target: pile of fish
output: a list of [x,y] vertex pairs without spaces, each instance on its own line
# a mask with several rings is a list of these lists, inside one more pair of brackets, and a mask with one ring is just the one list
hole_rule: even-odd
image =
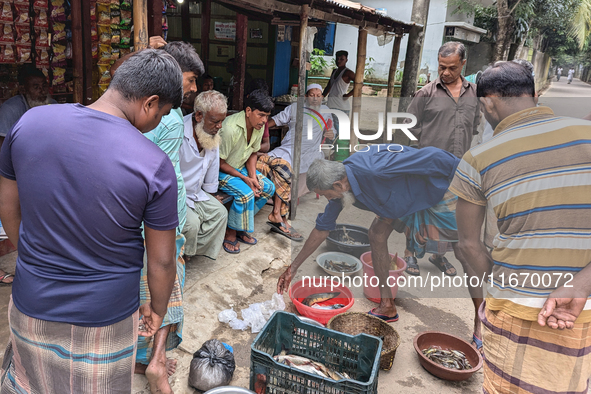
[[318,305],[318,304],[335,298],[341,294],[340,292],[329,292],[325,293],[319,293],[313,294],[305,298],[302,302],[303,305],[319,309],[327,310],[338,309],[342,308],[346,305],[340,304],[336,304],[324,306]]
[[422,352],[428,359],[449,369],[466,370],[473,368],[466,356],[463,352],[456,350],[444,350],[437,346],[431,346],[427,349],[423,349]]
[[327,367],[323,364],[298,355],[288,355],[284,350],[278,355],[274,356],[275,361],[288,366],[313,374],[320,376],[324,378],[329,378],[338,381],[344,379],[351,379],[345,372],[341,373]]
[[357,265],[353,263],[349,263],[341,261],[325,260],[324,265],[325,268],[331,270],[331,271],[344,272],[352,272],[356,270],[357,269]]
[[350,237],[345,227],[342,228],[343,234],[341,237],[340,242],[344,243],[344,244],[357,246],[368,245],[361,242],[357,241],[353,238]]

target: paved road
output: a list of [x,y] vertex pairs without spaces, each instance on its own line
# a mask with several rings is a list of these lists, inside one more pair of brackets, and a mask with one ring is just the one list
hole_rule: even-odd
[[550,87],[539,99],[540,104],[548,106],[558,115],[570,116],[580,118],[584,117],[591,112],[591,85],[583,82],[578,79],[574,79],[572,83],[568,85],[566,77],[562,76],[560,81],[553,80]]

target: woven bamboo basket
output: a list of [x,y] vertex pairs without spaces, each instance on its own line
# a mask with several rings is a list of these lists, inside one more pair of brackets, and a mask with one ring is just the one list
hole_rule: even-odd
[[327,324],[327,328],[351,335],[355,335],[363,333],[382,338],[383,344],[380,361],[380,369],[389,371],[392,367],[396,351],[400,344],[400,337],[396,330],[387,323],[380,319],[366,313],[352,312],[346,312],[332,317]]

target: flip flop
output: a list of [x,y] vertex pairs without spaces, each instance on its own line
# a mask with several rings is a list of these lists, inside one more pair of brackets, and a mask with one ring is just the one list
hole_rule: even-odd
[[368,312],[368,314],[376,317],[388,323],[390,323],[395,322],[399,320],[399,316],[398,312],[394,317],[392,317],[385,315],[380,314],[373,312],[378,308],[374,308]]
[[3,286],[8,286],[12,285],[12,282],[4,282],[5,279],[12,277],[14,278],[14,276],[15,275],[6,273],[5,275],[1,276],[0,277],[0,285]]
[[228,249],[225,245],[225,243],[227,243],[233,246],[236,246],[238,242],[238,240],[232,241],[225,239],[224,238],[223,245],[222,244],[223,248],[227,253],[233,254],[237,254],[240,253],[240,248],[237,250],[232,250]]
[[473,336],[472,340],[474,344],[475,344],[478,351],[482,352],[483,343],[482,339],[478,338],[473,332]]
[[452,268],[455,270],[455,267],[443,256],[440,261],[441,262],[437,262],[433,260],[433,256],[430,256],[428,260],[447,276],[453,277],[457,275],[457,269],[456,272],[452,274],[448,274],[447,271]]
[[[294,241],[299,242],[303,241],[304,238],[302,236],[298,237],[294,237],[289,229],[283,222],[278,223],[270,222],[272,221],[267,221],[266,223],[271,226],[271,231],[282,235]],[[292,226],[291,228],[292,231],[297,232]],[[288,232],[281,230],[281,228],[285,228]]]
[[[417,259],[413,256],[408,256],[403,258],[407,264],[407,267],[405,271],[408,275],[416,276],[420,276],[420,268],[419,268]],[[410,268],[414,269],[417,271],[415,272],[410,272],[408,269]]]
[[236,240],[248,245],[256,245],[258,241],[257,240],[257,239],[251,236],[248,236],[254,240],[251,242],[246,241],[244,237],[245,234],[246,236],[246,233],[241,231],[236,233]]

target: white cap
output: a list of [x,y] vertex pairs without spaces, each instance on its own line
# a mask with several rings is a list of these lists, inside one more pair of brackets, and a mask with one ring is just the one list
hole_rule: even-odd
[[317,84],[309,84],[307,87],[306,93],[310,91],[312,89],[318,89],[322,90],[322,89],[321,85]]

